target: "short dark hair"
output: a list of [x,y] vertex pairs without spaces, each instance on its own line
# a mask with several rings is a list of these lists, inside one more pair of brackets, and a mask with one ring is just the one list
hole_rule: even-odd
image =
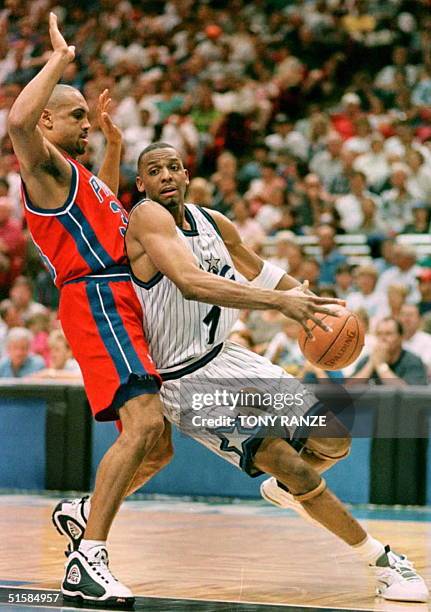
[[404,328],[401,322],[397,319],[393,317],[389,316],[383,318],[377,323],[376,328],[380,324],[384,322],[388,322],[391,321],[395,323],[397,331],[400,336],[404,336]]
[[154,150],[156,150],[166,148],[170,148],[176,150],[174,146],[165,142],[160,141],[156,141],[145,148],[143,150],[140,154],[138,160],[137,164],[138,170],[139,170],[143,157],[148,153]]

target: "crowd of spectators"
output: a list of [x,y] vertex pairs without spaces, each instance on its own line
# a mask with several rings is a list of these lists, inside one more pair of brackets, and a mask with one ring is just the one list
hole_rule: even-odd
[[[188,200],[220,211],[232,218],[245,242],[299,279],[308,279],[314,292],[346,298],[348,307],[360,312],[369,330],[364,357],[372,354],[374,335],[382,320],[398,321],[392,332],[403,338],[405,350],[419,354],[431,371],[430,345],[431,309],[431,255],[421,257],[413,245],[399,244],[399,234],[429,235],[431,215],[431,23],[428,0],[139,0],[106,0],[63,2],[57,6],[55,0],[6,0],[0,14],[0,301],[0,353],[12,361],[10,344],[27,343],[44,361],[44,368],[52,369],[48,335],[56,329],[57,295],[24,228],[17,163],[6,130],[6,116],[16,96],[46,60],[50,46],[47,25],[48,10],[56,11],[67,40],[76,46],[76,61],[68,66],[61,81],[81,89],[89,102],[93,126],[88,151],[82,161],[97,173],[105,145],[94,114],[99,93],[108,87],[113,100],[112,115],[123,134],[120,198],[128,209],[138,198],[134,183],[139,152],[154,139],[167,141],[179,150],[192,176]],[[297,375],[328,376],[305,363],[296,343],[297,326],[273,313],[243,313],[233,338],[267,356]],[[365,235],[370,254],[361,262],[353,261],[338,248],[338,236]],[[319,249],[312,256],[303,248],[301,238],[314,236]],[[18,327],[29,329],[31,336],[7,330]],[[30,293],[30,303],[22,306],[23,289]]]

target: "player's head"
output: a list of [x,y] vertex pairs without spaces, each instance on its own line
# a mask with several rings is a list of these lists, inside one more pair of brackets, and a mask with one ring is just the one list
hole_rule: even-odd
[[138,160],[138,174],[136,182],[139,191],[146,194],[148,198],[157,202],[169,209],[174,209],[183,204],[185,195],[189,181],[188,171],[184,167],[180,155],[176,149],[167,143],[161,142],[155,142],[144,149],[141,153]]
[[84,154],[88,142],[88,132],[90,127],[90,123],[88,118],[89,110],[88,106],[82,94],[76,89],[67,85],[56,85],[47,103],[40,120],[40,126],[43,131],[44,135],[48,140],[62,149],[72,157],[74,157]]

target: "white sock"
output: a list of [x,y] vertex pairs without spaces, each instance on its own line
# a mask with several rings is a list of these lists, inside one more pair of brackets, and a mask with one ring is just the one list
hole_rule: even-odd
[[81,552],[87,557],[92,554],[91,553],[91,549],[102,546],[106,548],[106,541],[105,541],[82,539],[80,544],[79,547],[79,551]]
[[383,544],[369,535],[367,535],[366,539],[359,544],[352,546],[352,549],[369,565],[374,565],[378,558],[385,552],[385,548]]

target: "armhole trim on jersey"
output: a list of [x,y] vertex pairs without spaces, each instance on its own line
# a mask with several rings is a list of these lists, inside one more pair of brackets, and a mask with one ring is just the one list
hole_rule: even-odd
[[43,209],[35,206],[30,200],[24,181],[22,180],[24,207],[34,214],[42,216],[55,216],[65,214],[69,211],[73,204],[74,204],[79,185],[79,174],[75,164],[69,160],[67,160],[71,167],[72,171],[70,190],[67,198],[64,204],[60,207],[53,209]]
[[147,290],[151,289],[152,288],[164,278],[164,275],[159,271],[148,281],[146,282],[140,279],[135,275],[130,266],[130,275],[134,283],[143,288]]
[[197,227],[197,225],[192,213],[189,208],[185,205],[184,209],[185,213],[185,218],[190,225],[191,226],[191,230],[187,230],[182,228],[179,228],[185,236],[198,236],[199,234]]
[[209,212],[204,208],[202,207],[197,207],[197,209],[208,221],[213,227],[219,236],[223,239],[223,237],[219,228],[216,222]]

